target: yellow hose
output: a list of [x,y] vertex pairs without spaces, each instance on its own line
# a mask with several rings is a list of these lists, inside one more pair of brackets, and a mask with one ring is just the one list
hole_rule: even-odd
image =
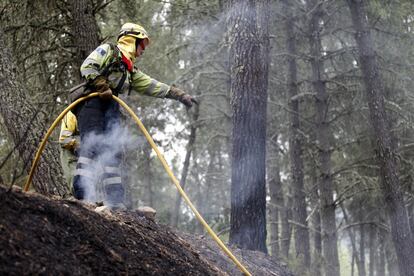
[[40,159],[40,156],[50,135],[51,135],[53,131],[64,116],[73,108],[78,104],[83,101],[90,98],[98,95],[97,91],[88,95],[84,97],[78,99],[71,104],[65,109],[62,112],[55,120],[52,124],[50,128],[48,130],[39,147],[34,160],[31,167],[28,178],[25,184],[23,191],[26,192],[29,190],[33,176],[34,171]]
[[[156,153],[168,175],[173,182],[177,189],[199,221],[224,252],[225,252],[241,271],[246,275],[251,276],[250,272],[244,267],[214,232],[200,214],[190,200],[180,185],[169,166],[150,135],[141,121],[127,104],[117,97],[113,95],[113,99],[119,103],[123,107],[124,107],[133,118],[151,146]],[[40,156],[49,137],[54,129],[60,121],[66,114],[79,103],[87,99],[98,95],[98,93],[92,93],[87,96],[77,100],[71,104],[60,114],[52,124],[41,143],[37,152],[24,188],[25,193],[30,187],[31,181],[33,177],[33,173],[40,158]]]

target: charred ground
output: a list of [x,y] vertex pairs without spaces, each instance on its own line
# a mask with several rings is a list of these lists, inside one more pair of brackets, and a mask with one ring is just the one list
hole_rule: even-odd
[[[35,194],[25,194],[18,191],[9,191],[0,185],[0,275],[42,274],[87,275],[105,274],[156,275],[239,275],[237,268],[220,251],[212,241],[206,238],[176,233],[169,227],[161,225],[137,212],[96,213],[93,206],[69,200],[53,199]],[[236,254],[254,275],[291,275],[284,267],[273,262],[265,255],[255,252],[236,250]]]

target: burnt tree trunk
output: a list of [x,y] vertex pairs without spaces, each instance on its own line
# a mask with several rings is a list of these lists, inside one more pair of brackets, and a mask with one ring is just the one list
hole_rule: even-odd
[[307,3],[310,19],[309,25],[310,31],[309,41],[311,50],[312,85],[316,93],[316,134],[319,157],[320,175],[318,182],[320,195],[320,210],[322,237],[323,255],[325,260],[324,265],[325,274],[331,276],[340,276],[340,271],[337,244],[336,222],[335,213],[335,205],[333,195],[334,190],[331,169],[331,147],[328,111],[329,107],[328,100],[328,95],[323,77],[324,67],[322,53],[321,36],[322,8],[320,3],[316,0],[308,0]]
[[286,16],[285,27],[287,37],[286,42],[288,69],[287,76],[287,89],[289,94],[290,120],[290,134],[289,138],[290,160],[291,175],[292,179],[293,203],[293,208],[294,232],[296,256],[301,271],[305,272],[309,269],[311,260],[310,255],[310,244],[308,226],[306,219],[307,218],[306,203],[306,194],[304,186],[304,177],[302,153],[302,137],[300,129],[300,116],[299,99],[296,97],[298,93],[297,76],[297,65],[296,58],[297,54],[296,45],[296,38],[294,26],[294,20],[291,8],[292,2],[285,0],[283,2],[283,12]]
[[[46,123],[47,117],[43,113],[42,106],[35,107],[30,101],[29,96],[23,85],[19,81],[17,76],[18,70],[14,63],[10,50],[5,43],[6,36],[0,29],[0,112],[7,130],[17,147],[17,150],[24,164],[24,169],[28,174],[32,162],[41,140],[45,134],[47,129]],[[58,195],[62,196],[67,194],[67,187],[66,182],[63,178],[62,170],[60,166],[59,152],[57,147],[49,143],[44,150],[36,171],[32,182],[35,190],[43,194],[52,195]]]
[[[230,59],[232,122],[233,122],[232,141],[233,142],[231,156],[232,163],[231,184],[231,225],[229,242],[242,248],[267,252],[266,243],[266,171],[265,167],[266,145],[266,120],[269,53],[269,36],[268,32],[269,8],[269,0],[244,0],[240,1],[230,0],[229,32],[230,46]],[[264,18],[259,22],[259,18]]]
[[414,263],[411,259],[414,254],[414,244],[407,213],[404,203],[403,192],[397,172],[399,167],[397,154],[394,146],[392,142],[393,136],[390,128],[389,117],[386,111],[384,103],[385,88],[383,80],[380,74],[379,67],[376,57],[368,23],[368,17],[364,2],[360,0],[347,0],[351,13],[352,20],[355,31],[355,36],[359,57],[359,62],[363,77],[370,115],[370,119],[377,142],[376,147],[376,154],[380,169],[381,183],[383,196],[390,221],[392,239],[395,247],[401,276],[414,275]]
[[[195,104],[194,111],[192,118],[192,123],[190,129],[190,133],[186,148],[186,155],[184,160],[183,167],[180,180],[180,184],[183,190],[185,189],[187,176],[188,176],[188,172],[190,165],[190,160],[193,149],[195,144],[196,136],[197,126],[196,126],[199,115],[199,106]],[[171,222],[172,226],[177,227],[179,221],[180,207],[181,202],[182,198],[180,193],[177,190],[175,204],[172,217],[171,218]]]

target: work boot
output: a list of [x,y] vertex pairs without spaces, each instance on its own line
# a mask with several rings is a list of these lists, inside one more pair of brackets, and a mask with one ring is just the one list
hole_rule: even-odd
[[73,189],[73,193],[74,197],[78,200],[83,200],[85,196],[85,190],[83,186],[80,182],[80,176],[76,175],[74,178]]

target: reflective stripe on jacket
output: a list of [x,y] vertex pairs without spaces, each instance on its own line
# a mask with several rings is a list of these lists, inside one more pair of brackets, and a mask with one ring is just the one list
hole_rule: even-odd
[[[142,94],[155,97],[164,98],[167,94],[170,87],[167,85],[152,78],[141,71],[134,67],[132,73],[125,69],[127,75],[124,83],[119,92],[120,93],[128,92],[130,89]],[[114,50],[112,50],[110,44],[103,44],[94,50],[85,60],[81,66],[80,70],[82,76],[88,80],[92,80],[103,73],[104,69],[110,64],[114,62]],[[107,78],[111,89],[115,89],[121,80],[124,73],[119,69],[110,67],[109,74]],[[121,56],[118,56],[119,60],[121,60]],[[122,55],[120,51],[118,55]]]

